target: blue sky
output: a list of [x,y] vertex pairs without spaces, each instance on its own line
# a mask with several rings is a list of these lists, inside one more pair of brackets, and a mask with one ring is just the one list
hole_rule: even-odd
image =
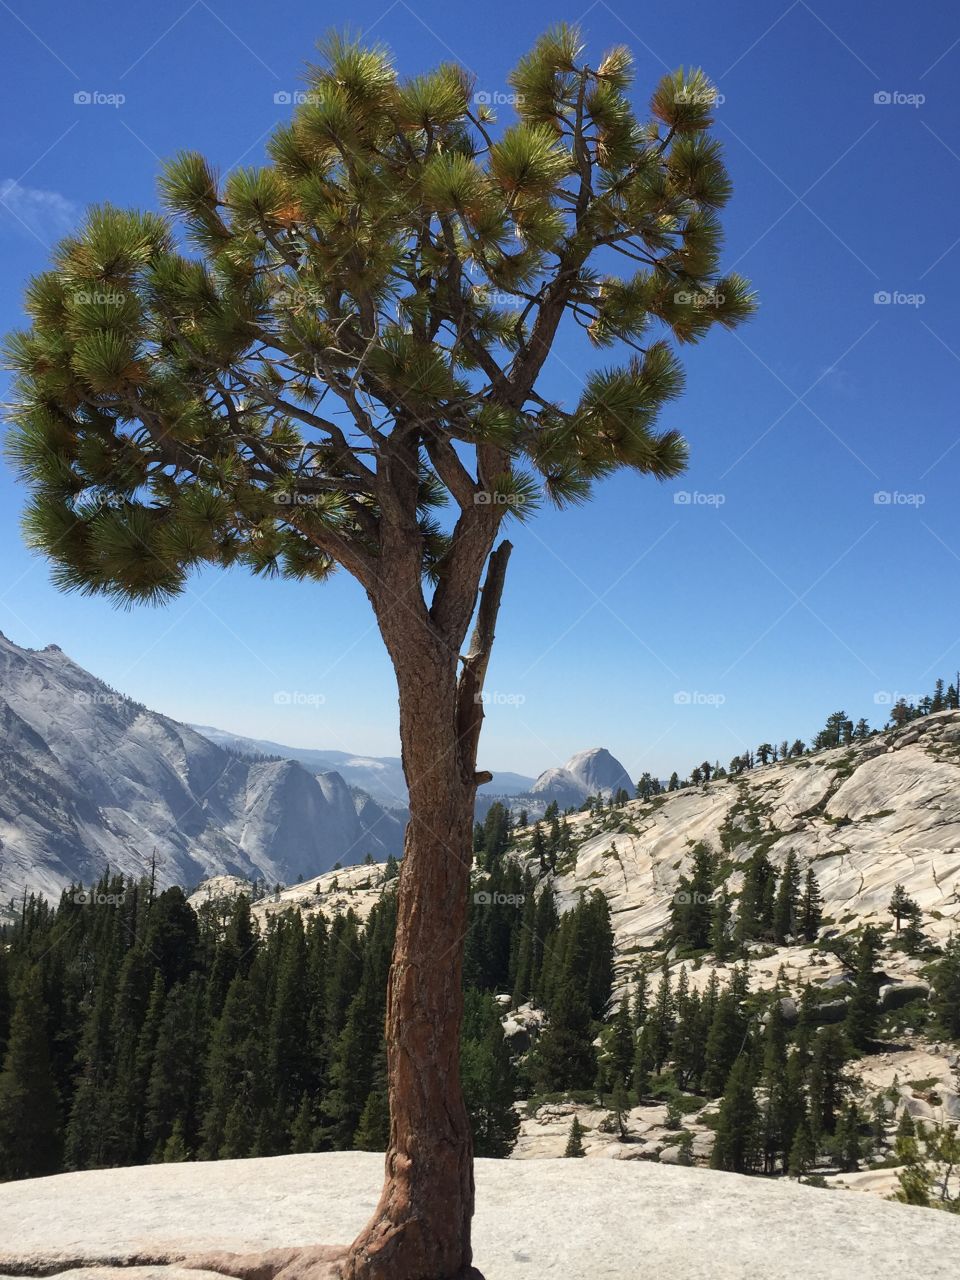
[[[0,150],[0,326],[19,324],[22,281],[45,265],[49,245],[93,201],[154,207],[157,160],[181,148],[201,149],[223,168],[262,160],[265,134],[290,111],[274,95],[296,90],[317,36],[345,21],[392,46],[405,73],[454,57],[475,71],[479,90],[505,92],[508,67],[552,21],[580,20],[594,55],[612,43],[629,43],[638,59],[637,99],[643,104],[661,74],[680,65],[702,65],[719,86],[718,128],[734,183],[724,264],[751,277],[762,305],[751,325],[683,350],[689,390],[662,421],[685,432],[693,448],[689,475],[665,486],[625,474],[603,484],[591,506],[514,528],[515,551],[489,684],[492,695],[481,753],[484,766],[536,773],[586,746],[607,745],[636,777],[732,756],[766,738],[809,737],[837,707],[881,723],[887,695],[922,693],[960,665],[960,513],[958,509],[960,342],[956,321],[960,282],[960,135],[955,86],[960,70],[960,11],[936,2],[761,0],[688,6],[593,4],[352,0],[351,5],[159,0],[149,6],[0,2],[0,34],[9,64],[0,86],[6,129]],[[395,687],[363,594],[345,575],[322,588],[261,581],[215,571],[194,578],[189,593],[166,609],[119,612],[106,603],[54,592],[44,564],[24,550],[17,525],[22,496],[6,468],[0,475],[0,630],[23,646],[55,644],[113,685],[172,716],[290,743],[388,755],[397,749]],[[583,358],[572,339],[548,366],[549,395],[574,398]]]

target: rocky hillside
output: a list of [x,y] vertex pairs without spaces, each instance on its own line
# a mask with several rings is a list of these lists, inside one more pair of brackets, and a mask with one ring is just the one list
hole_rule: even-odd
[[[740,866],[760,844],[778,866],[793,849],[804,869],[813,865],[824,897],[824,934],[828,939],[867,922],[889,924],[887,908],[894,885],[900,882],[923,911],[925,932],[934,940],[943,942],[960,919],[960,712],[947,710],[856,744],[758,768],[737,779],[722,779],[626,804],[597,818],[583,811],[568,815],[571,851],[550,878],[561,911],[572,907],[584,889],[601,889],[610,904],[620,972],[624,979],[633,973],[638,956],[661,940],[693,846],[701,841],[725,856],[726,888],[736,894],[742,882]],[[383,867],[360,867],[311,877],[256,905],[261,914],[295,905],[332,911],[350,906],[363,917],[383,886]],[[800,977],[829,977],[830,960],[812,965],[808,949],[787,947],[749,962],[759,981],[774,975],[781,960]],[[518,831],[514,854],[528,865],[532,831]],[[201,886],[200,895],[243,887],[238,880]],[[917,966],[906,956],[899,967],[905,975]],[[696,982],[706,981],[703,965]]]
[[583,813],[570,817],[572,853],[558,868],[555,885],[561,907],[570,906],[582,888],[600,888],[610,903],[620,956],[624,959],[653,944],[662,934],[692,846],[701,840],[727,859],[727,890],[737,892],[742,879],[738,866],[761,844],[778,866],[792,849],[804,870],[813,865],[823,894],[825,921],[839,930],[866,921],[889,923],[887,907],[894,884],[902,883],[923,911],[927,933],[941,942],[955,926],[960,910],[960,711],[946,711],[915,720],[899,731],[883,732],[863,742],[755,769],[737,779],[723,779],[625,805],[621,811],[596,818]]
[[188,727],[149,710],[112,690],[52,645],[40,651],[21,648],[0,635],[0,900],[18,897],[24,887],[56,897],[66,884],[98,878],[105,866],[136,876],[145,873],[155,855],[160,883],[191,885],[217,872],[286,882],[342,862],[360,861],[368,852],[383,859],[402,848],[402,824],[397,816],[351,790],[337,772],[314,774],[293,760],[254,760],[216,745]]

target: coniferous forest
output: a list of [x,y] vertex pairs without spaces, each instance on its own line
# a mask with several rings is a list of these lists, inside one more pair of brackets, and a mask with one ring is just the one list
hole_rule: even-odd
[[[105,875],[92,891],[66,890],[56,908],[36,897],[25,899],[0,951],[0,1173],[4,1179],[156,1161],[208,1160],[344,1149],[384,1150],[389,1126],[383,1039],[386,978],[394,932],[396,863],[389,864],[383,894],[368,915],[287,909],[257,921],[248,895],[206,898],[195,908],[181,890]],[[880,956],[887,939],[870,926],[833,944],[853,978],[842,1021],[831,1025],[821,992],[809,986],[792,1002],[781,985],[752,993],[743,959],[765,945],[808,946],[820,930],[822,912],[817,877],[790,858],[778,870],[761,843],[743,866],[742,891],[732,900],[722,886],[730,861],[702,844],[694,848],[660,945],[616,976],[608,902],[600,892],[582,892],[572,910],[558,911],[551,875],[571,852],[567,818],[552,811],[548,824],[515,832],[503,807],[493,807],[475,833],[476,873],[466,951],[462,1075],[477,1155],[504,1158],[516,1144],[521,1111],[564,1098],[606,1110],[605,1128],[627,1140],[626,1115],[634,1105],[665,1104],[683,1163],[692,1163],[692,1139],[684,1117],[701,1111],[715,1134],[709,1164],[733,1172],[817,1178],[818,1163],[853,1172],[881,1153],[890,1104],[864,1093],[846,1069],[851,1061],[878,1049]],[[933,1034],[960,1038],[960,940],[930,950],[916,905],[897,886],[890,903],[895,946],[930,959],[938,993],[926,1013],[911,1015]],[[931,1171],[954,1157],[952,1131],[918,1131],[907,1114],[896,1130],[895,1153],[905,1197],[919,1204],[935,1200]],[[504,1036],[503,1014],[521,1009],[533,1014],[540,1034],[512,1043]],[[695,986],[685,968],[669,970],[677,958],[723,963],[727,976]],[[621,805],[596,799],[591,809],[609,826],[622,822]],[[583,1155],[583,1129],[575,1116],[566,1154]]]
[[[148,882],[105,876],[91,892],[65,891],[57,908],[30,896],[0,950],[0,1031],[4,1068],[0,1077],[0,1177],[7,1179],[154,1161],[230,1158],[311,1151],[385,1148],[388,1124],[383,1037],[386,980],[395,926],[395,895],[389,887],[364,923],[349,911],[329,919],[320,911],[305,923],[298,910],[271,917],[263,933],[256,927],[247,896],[205,902],[195,911],[179,887],[156,893]],[[558,1026],[556,1036],[579,1036],[581,1062],[568,1081],[561,1043],[538,1071],[552,1088],[592,1084],[595,1069],[591,1040],[611,994],[613,943],[606,903],[599,893],[559,918],[548,890],[534,900],[532,879],[506,864],[481,881],[468,938],[462,1076],[478,1155],[508,1155],[516,1137],[521,1080],[505,1043],[495,993],[517,988],[567,1012],[571,1028]],[[522,900],[536,905],[537,946],[526,928]]]

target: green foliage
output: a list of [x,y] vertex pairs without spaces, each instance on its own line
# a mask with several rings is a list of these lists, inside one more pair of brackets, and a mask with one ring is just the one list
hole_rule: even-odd
[[[26,536],[51,560],[60,586],[151,603],[178,593],[196,566],[242,564],[253,572],[323,580],[337,564],[371,584],[387,512],[420,538],[420,572],[439,587],[465,571],[453,549],[472,538],[489,547],[503,518],[531,514],[542,494],[561,505],[585,499],[594,480],[621,466],[666,479],[684,467],[687,449],[677,432],[657,430],[659,411],[682,390],[682,371],[667,338],[681,345],[744,320],[755,304],[743,279],[719,273],[719,210],[731,193],[711,115],[712,89],[701,71],[671,73],[654,91],[649,121],[635,114],[629,53],[612,49],[596,68],[584,60],[578,30],[562,26],[544,36],[514,70],[519,119],[500,128],[488,107],[474,108],[467,71],[451,64],[404,81],[384,48],[331,37],[310,74],[305,100],[268,141],[269,164],[219,174],[202,156],[182,151],[163,168],[159,190],[172,221],[153,213],[97,206],[26,290],[30,328],[9,338],[6,352],[17,379],[9,451],[30,491]],[[586,376],[581,400],[564,409],[535,393],[546,356],[563,319],[582,325],[595,345],[631,348],[625,360]],[[631,277],[600,276],[595,263],[611,249],[640,267]],[[463,519],[450,534],[428,513],[452,495]],[[414,495],[396,478],[412,468],[422,476]],[[457,460],[473,452],[475,473]],[[337,419],[350,417],[353,443]]]
[[577,1116],[574,1116],[564,1154],[568,1158],[582,1158],[586,1155],[583,1144],[583,1128]]

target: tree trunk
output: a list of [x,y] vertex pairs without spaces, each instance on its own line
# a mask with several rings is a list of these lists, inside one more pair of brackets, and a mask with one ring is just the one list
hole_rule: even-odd
[[464,784],[458,768],[453,718],[444,727],[428,720],[405,738],[404,761],[410,786],[411,810],[399,880],[397,932],[388,988],[386,1034],[391,1126],[384,1187],[375,1215],[352,1246],[342,1270],[343,1280],[452,1280],[470,1275],[470,1228],[474,1199],[471,1136],[460,1086],[459,1043],[463,1003],[461,982],[463,946],[467,924],[474,786]]
[[470,1231],[474,1205],[472,1139],[460,1084],[459,1051],[463,1007],[462,964],[468,917],[474,803],[478,782],[489,776],[475,773],[483,711],[481,694],[511,545],[505,542],[491,555],[469,653],[465,656],[407,616],[379,620],[397,673],[403,765],[409,791],[410,812],[399,879],[397,929],[387,997],[386,1040],[391,1126],[383,1192],[372,1219],[351,1246],[340,1272],[344,1280],[464,1280],[473,1275]]

